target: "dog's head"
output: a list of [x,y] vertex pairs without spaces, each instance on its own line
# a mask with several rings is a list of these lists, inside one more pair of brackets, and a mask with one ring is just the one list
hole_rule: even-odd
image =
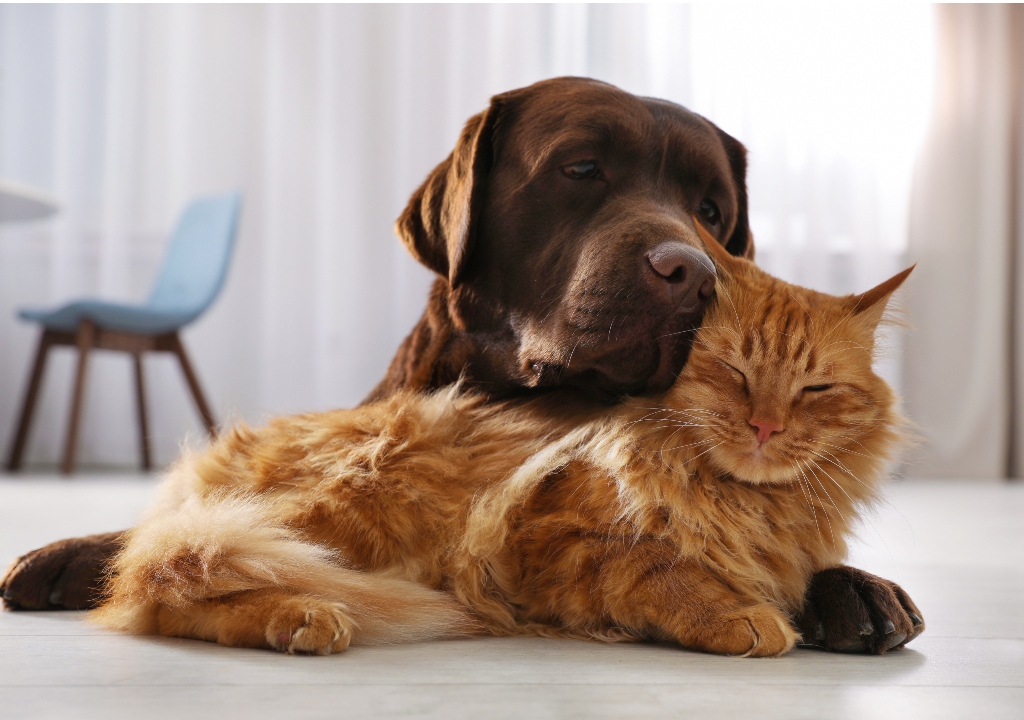
[[557,78],[493,97],[489,109],[468,121],[453,152],[415,192],[397,224],[397,232],[415,257],[449,283],[448,311],[456,328],[474,337],[480,354],[469,374],[497,386],[541,387],[569,385],[614,396],[659,391],[669,387],[686,361],[693,333],[714,290],[714,267],[698,239],[693,216],[732,254],[752,256],[753,247],[748,226],[743,145],[703,118],[667,101],[638,97],[601,82],[580,78]]

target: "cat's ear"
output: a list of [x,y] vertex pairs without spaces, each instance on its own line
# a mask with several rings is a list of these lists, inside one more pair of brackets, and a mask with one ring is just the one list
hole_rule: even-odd
[[851,298],[854,316],[862,320],[873,332],[880,322],[893,294],[904,282],[917,265],[913,265],[860,295],[856,295]]
[[734,256],[713,236],[707,230],[696,216],[693,216],[693,222],[699,238],[703,243],[717,269],[722,270],[728,273],[740,263],[745,261],[740,257]]

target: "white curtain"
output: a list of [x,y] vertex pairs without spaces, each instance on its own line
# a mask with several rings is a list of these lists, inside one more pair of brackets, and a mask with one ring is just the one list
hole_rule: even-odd
[[914,331],[908,338],[905,371],[907,406],[924,439],[919,460],[908,469],[911,474],[936,477],[1021,477],[1024,472],[1024,289],[1024,175],[1022,98],[1024,91],[1024,11],[1017,5],[943,5],[936,10],[940,61],[933,118],[914,184],[910,239],[911,257],[919,261],[908,299]]
[[[790,4],[696,4],[691,16],[693,72],[691,106],[743,141],[750,151],[749,187],[751,223],[758,264],[779,277],[820,290],[840,294],[862,292],[906,267],[908,193],[916,157],[926,128],[933,90],[934,32],[930,6],[905,4],[862,6],[825,3]],[[878,371],[899,389],[902,334],[892,327],[883,343]]]
[[[449,151],[465,118],[484,108],[491,94],[560,74],[588,75],[690,106],[745,142],[751,150],[751,213],[760,260],[772,271],[823,290],[862,290],[896,270],[906,240],[903,228],[910,163],[928,103],[930,16],[926,7],[857,9],[741,6],[617,5],[0,6],[0,176],[47,189],[63,203],[56,220],[0,228],[0,448],[6,452],[37,331],[13,318],[19,305],[50,305],[83,295],[137,301],[147,294],[178,211],[195,195],[239,187],[246,198],[236,255],[222,298],[184,337],[219,416],[258,421],[271,414],[353,405],[373,386],[423,307],[431,275],[408,257],[390,229],[411,191]],[[129,364],[123,357],[100,355],[90,369],[80,453],[83,464],[133,464],[136,446]],[[157,459],[170,461],[185,433],[199,428],[175,365],[157,357],[147,360],[152,432]],[[53,463],[62,447],[71,373],[71,352],[52,361],[30,438],[28,461]]]

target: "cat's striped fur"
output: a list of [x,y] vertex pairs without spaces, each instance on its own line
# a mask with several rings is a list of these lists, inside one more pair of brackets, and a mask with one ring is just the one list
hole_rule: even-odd
[[697,334],[689,361],[675,386],[661,398],[632,399],[613,409],[580,408],[564,397],[495,405],[453,388],[428,395],[404,392],[360,409],[280,418],[261,428],[235,427],[206,451],[183,457],[169,475],[159,501],[127,539],[108,584],[109,598],[93,617],[107,627],[296,652],[335,653],[354,643],[395,642],[486,633],[520,633],[610,639],[664,638],[691,648],[726,654],[772,656],[787,652],[798,638],[791,624],[812,572],[839,564],[846,552],[845,539],[858,512],[875,498],[885,464],[900,437],[892,390],[871,370],[875,332],[889,298],[910,270],[861,296],[834,297],[784,283],[727,254],[713,241],[706,243],[719,268],[718,298]]

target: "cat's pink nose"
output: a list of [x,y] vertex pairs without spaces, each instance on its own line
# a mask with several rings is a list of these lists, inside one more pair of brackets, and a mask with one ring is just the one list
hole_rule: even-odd
[[760,445],[764,445],[773,433],[781,432],[784,428],[781,423],[752,418],[747,422],[757,430],[757,438]]

